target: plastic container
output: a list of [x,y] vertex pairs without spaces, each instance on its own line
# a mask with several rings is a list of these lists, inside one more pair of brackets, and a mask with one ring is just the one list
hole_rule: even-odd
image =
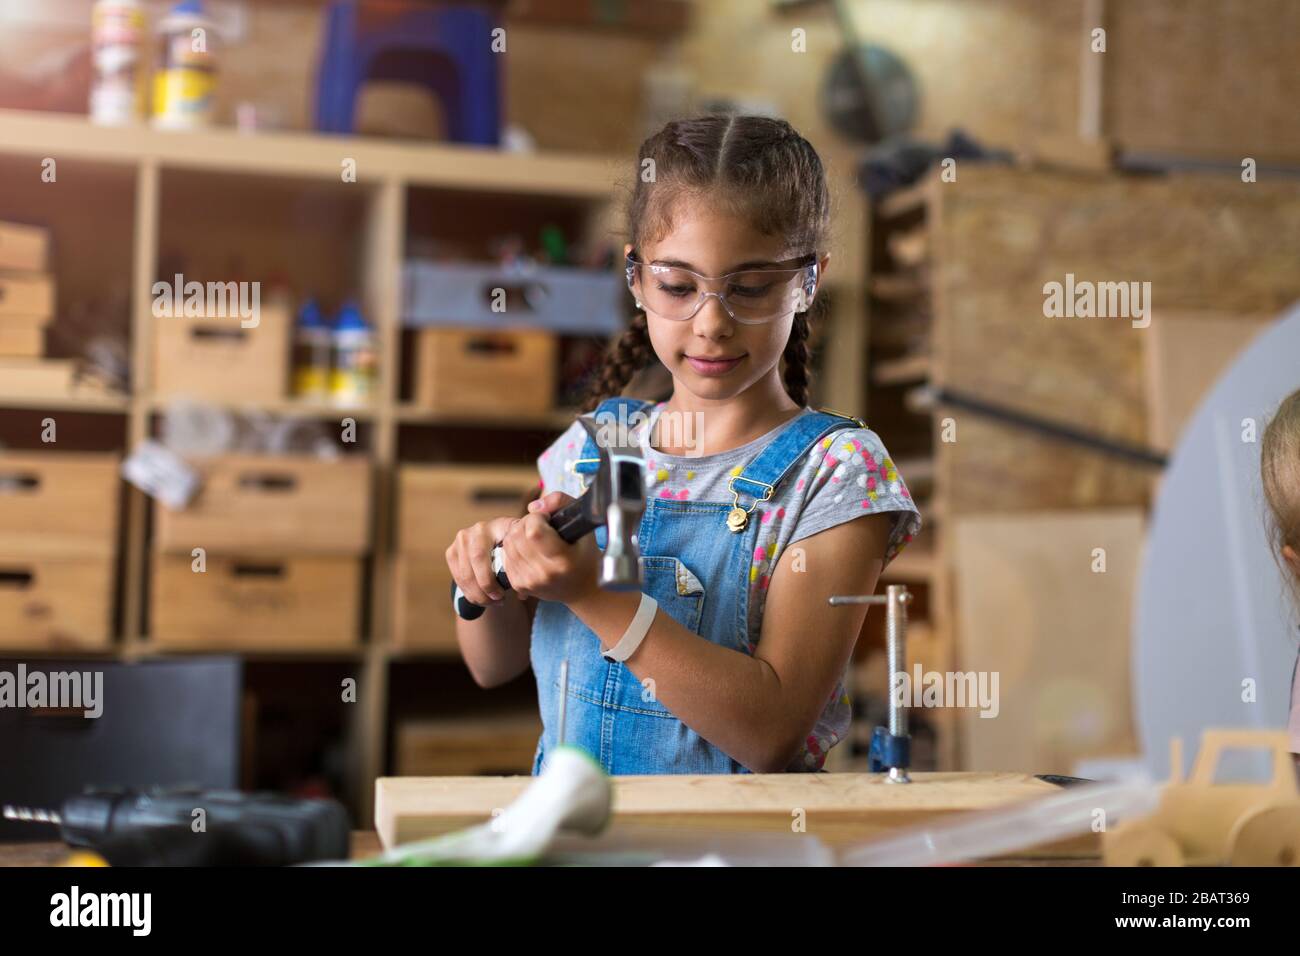
[[216,65],[214,24],[206,17],[200,0],[185,0],[177,4],[157,25],[159,52],[153,87],[153,126],[167,129],[195,129],[211,126],[215,111]]
[[146,23],[144,8],[138,0],[97,0],[92,9],[92,52],[93,74],[89,104],[90,117],[94,123],[105,125],[128,125],[143,121],[146,114],[146,85],[147,79],[145,57]]
[[341,309],[332,333],[334,362],[330,378],[330,396],[334,403],[348,405],[366,404],[373,401],[377,368],[377,356],[373,330],[365,321],[357,305],[349,302]]
[[294,396],[324,401],[328,399],[331,391],[331,373],[333,342],[333,334],[315,301],[309,299],[299,310],[293,338],[292,357],[292,392]]

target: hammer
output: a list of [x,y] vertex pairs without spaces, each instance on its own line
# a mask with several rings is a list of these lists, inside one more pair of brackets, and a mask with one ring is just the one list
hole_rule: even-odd
[[[601,563],[598,582],[601,587],[613,590],[637,590],[643,581],[637,533],[645,505],[644,465],[640,446],[627,443],[625,429],[618,426],[618,440],[602,442],[602,429],[591,416],[579,416],[580,421],[599,449],[599,466],[593,483],[582,496],[554,513],[549,520],[563,541],[571,543],[603,526],[607,528],[607,540]],[[464,620],[476,620],[486,609],[467,600],[460,587],[452,582],[452,601],[457,614]],[[501,588],[510,589],[502,546],[498,543],[491,552],[492,567]]]

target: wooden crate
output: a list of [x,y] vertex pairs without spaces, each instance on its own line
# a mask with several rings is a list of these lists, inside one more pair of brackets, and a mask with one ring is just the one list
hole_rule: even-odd
[[348,557],[207,556],[205,571],[196,571],[190,556],[155,555],[151,596],[150,632],[153,644],[161,648],[222,649],[250,651],[343,649],[360,644],[360,591],[362,580],[362,561]]
[[371,462],[361,457],[330,460],[292,456],[258,455],[226,455],[193,461],[204,481],[199,494],[185,510],[173,511],[160,504],[156,505],[156,542],[161,551],[189,555],[194,548],[203,548],[210,554],[299,554],[360,555],[369,549]]
[[429,328],[418,331],[416,347],[414,405],[438,412],[483,415],[514,415],[543,414],[553,409],[556,384],[557,342],[552,332],[525,330],[487,330],[449,328]]
[[114,454],[23,451],[0,453],[0,552],[24,555],[113,557],[116,546],[120,495],[119,458]]
[[398,550],[403,553],[442,556],[458,530],[478,522],[507,515],[518,516],[523,514],[527,500],[538,486],[539,476],[535,468],[527,466],[433,465],[408,465],[400,468],[398,482]]
[[44,228],[16,223],[0,222],[0,271],[23,271],[40,272],[47,268],[49,241],[49,232]]
[[47,319],[54,315],[55,297],[53,276],[41,273],[0,273],[0,316],[26,316]]
[[496,774],[530,774],[542,725],[537,713],[533,711],[527,713],[473,717],[411,720],[403,722],[397,727],[395,746],[396,774],[403,776],[472,776]]
[[398,482],[398,554],[394,563],[395,645],[412,649],[456,651],[455,618],[449,600],[451,576],[443,554],[461,528],[496,517],[523,514],[524,503],[538,484],[537,472],[530,467],[434,465],[401,467]]
[[114,580],[114,561],[112,556],[53,556],[7,547],[0,550],[0,648],[8,650],[55,651],[82,651],[108,648],[111,641]]
[[292,315],[287,305],[263,303],[256,327],[244,328],[237,316],[222,318],[162,317],[154,319],[155,340],[154,391],[160,397],[179,395],[247,403],[272,402],[284,399],[288,393]]
[[45,330],[48,319],[37,316],[0,316],[0,357],[36,358],[43,355]]

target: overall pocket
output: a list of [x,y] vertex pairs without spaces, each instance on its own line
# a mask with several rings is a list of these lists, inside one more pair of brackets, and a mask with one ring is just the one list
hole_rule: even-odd
[[677,558],[669,556],[646,556],[642,558],[644,575],[643,590],[657,601],[661,613],[666,613],[685,628],[698,635],[705,596],[702,582]]

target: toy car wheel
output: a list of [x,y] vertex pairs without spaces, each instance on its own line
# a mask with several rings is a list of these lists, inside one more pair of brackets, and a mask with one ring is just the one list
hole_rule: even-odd
[[1244,815],[1234,826],[1229,838],[1229,863],[1234,866],[1300,866],[1300,805],[1282,805],[1260,809]]
[[1183,853],[1174,839],[1157,827],[1141,821],[1136,821],[1130,824],[1123,824],[1103,834],[1103,861],[1106,866],[1125,867],[1150,866],[1174,867],[1184,865]]

